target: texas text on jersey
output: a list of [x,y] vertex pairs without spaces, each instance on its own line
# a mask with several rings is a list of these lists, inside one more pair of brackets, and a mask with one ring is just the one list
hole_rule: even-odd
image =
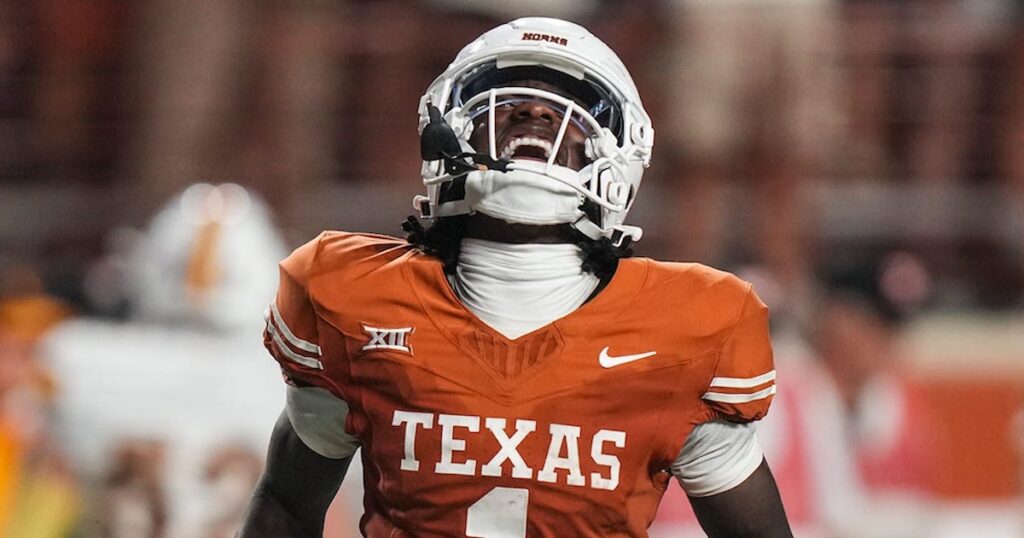
[[327,232],[292,253],[281,265],[281,286],[268,318],[265,344],[292,381],[325,389],[350,405],[345,427],[361,443],[366,493],[363,532],[371,536],[644,536],[670,477],[668,470],[694,426],[719,419],[745,423],[763,417],[776,390],[765,308],[746,282],[698,264],[663,263],[643,258],[623,259],[609,284],[596,298],[559,320],[515,339],[507,339],[469,312],[453,293],[440,262],[399,240],[384,236]]

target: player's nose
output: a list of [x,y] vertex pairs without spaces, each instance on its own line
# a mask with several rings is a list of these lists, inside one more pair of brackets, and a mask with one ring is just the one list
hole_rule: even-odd
[[519,120],[540,119],[550,123],[555,123],[561,119],[559,114],[550,106],[540,101],[532,100],[525,100],[517,105],[512,112],[513,119]]

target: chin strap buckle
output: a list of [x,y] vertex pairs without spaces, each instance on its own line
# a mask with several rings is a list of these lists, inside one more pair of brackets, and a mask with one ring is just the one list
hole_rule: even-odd
[[641,228],[636,226],[620,225],[612,227],[609,234],[595,224],[585,215],[584,215],[571,224],[575,229],[591,239],[598,240],[603,237],[608,237],[614,247],[624,249],[642,237],[643,233]]
[[444,165],[446,173],[454,177],[464,175],[471,172],[478,171],[494,170],[500,172],[508,172],[509,159],[493,159],[488,155],[481,153],[463,152],[453,156],[447,154],[443,154]]
[[613,246],[617,248],[624,249],[628,248],[632,243],[639,240],[642,236],[642,229],[636,226],[620,225],[612,228],[612,232],[609,238]]
[[425,218],[429,219],[433,216],[429,197],[422,195],[415,195],[413,201],[413,208],[419,212],[421,218]]

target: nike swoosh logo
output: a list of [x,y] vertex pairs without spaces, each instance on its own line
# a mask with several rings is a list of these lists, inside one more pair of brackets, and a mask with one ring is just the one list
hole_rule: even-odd
[[606,347],[601,350],[599,357],[599,364],[605,368],[610,368],[636,361],[656,355],[655,351],[643,353],[617,356],[610,356],[608,353],[610,347]]

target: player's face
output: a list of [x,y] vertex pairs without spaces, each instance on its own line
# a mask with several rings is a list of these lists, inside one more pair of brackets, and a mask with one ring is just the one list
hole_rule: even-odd
[[[563,119],[563,109],[555,103],[540,99],[528,98],[499,98],[494,114],[497,155],[501,158],[511,158],[547,161],[550,149],[554,144]],[[584,145],[587,135],[579,123],[571,121],[556,154],[554,163],[578,171],[588,162],[584,152]],[[469,141],[476,151],[489,152],[489,114],[482,114],[474,121],[474,129]],[[517,81],[512,86],[535,88],[562,95],[566,95],[558,87],[539,81]]]

